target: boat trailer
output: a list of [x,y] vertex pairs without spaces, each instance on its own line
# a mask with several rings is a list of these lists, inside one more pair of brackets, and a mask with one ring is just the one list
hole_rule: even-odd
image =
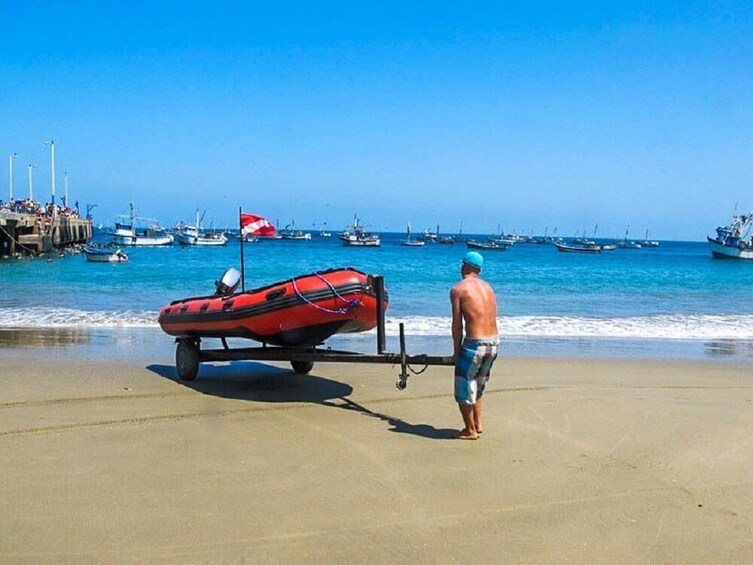
[[[384,296],[385,296],[384,277],[374,275],[374,283],[377,302],[377,354],[335,350],[323,347],[323,343],[316,346],[292,346],[288,347],[263,344],[259,347],[229,348],[225,337],[221,338],[222,349],[201,349],[201,338],[194,336],[182,336],[176,338],[176,369],[179,378],[184,381],[192,381],[197,377],[200,363],[247,360],[260,361],[288,361],[295,373],[308,374],[313,368],[315,362],[347,363],[363,363],[401,365],[396,386],[399,390],[405,390],[410,373],[419,375],[429,366],[452,366],[454,361],[452,356],[408,355],[406,350],[404,324],[399,323],[399,336],[400,352],[387,352],[386,343]],[[414,366],[422,366],[417,371]]]

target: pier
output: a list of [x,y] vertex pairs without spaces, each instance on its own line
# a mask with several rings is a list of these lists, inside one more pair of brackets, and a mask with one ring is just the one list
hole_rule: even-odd
[[93,236],[93,228],[91,220],[69,215],[53,215],[25,213],[4,209],[0,211],[0,256],[5,258],[20,255],[36,255],[46,253],[75,244],[83,244]]

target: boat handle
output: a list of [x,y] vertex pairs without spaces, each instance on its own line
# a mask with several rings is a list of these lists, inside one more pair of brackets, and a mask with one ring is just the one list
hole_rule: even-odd
[[286,289],[282,288],[280,289],[274,290],[266,294],[266,299],[267,301],[271,301],[284,295],[286,291]]

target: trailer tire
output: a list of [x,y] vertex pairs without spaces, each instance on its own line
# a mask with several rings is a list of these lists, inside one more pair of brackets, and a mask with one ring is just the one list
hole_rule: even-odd
[[184,381],[192,381],[196,379],[199,367],[199,345],[196,340],[186,339],[180,339],[176,349],[176,369],[179,378]]
[[310,361],[291,361],[291,364],[293,371],[299,374],[308,374],[312,370],[314,366],[314,362]]

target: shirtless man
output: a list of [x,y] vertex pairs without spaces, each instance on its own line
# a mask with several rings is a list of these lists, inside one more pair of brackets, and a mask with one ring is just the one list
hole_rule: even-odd
[[479,277],[483,264],[483,257],[479,252],[471,251],[465,255],[461,265],[462,280],[451,289],[450,298],[452,309],[452,333],[454,349],[455,369],[454,395],[459,407],[465,426],[457,435],[457,439],[476,440],[483,431],[482,416],[482,398],[492,365],[497,356],[499,342],[496,299],[492,288]]

